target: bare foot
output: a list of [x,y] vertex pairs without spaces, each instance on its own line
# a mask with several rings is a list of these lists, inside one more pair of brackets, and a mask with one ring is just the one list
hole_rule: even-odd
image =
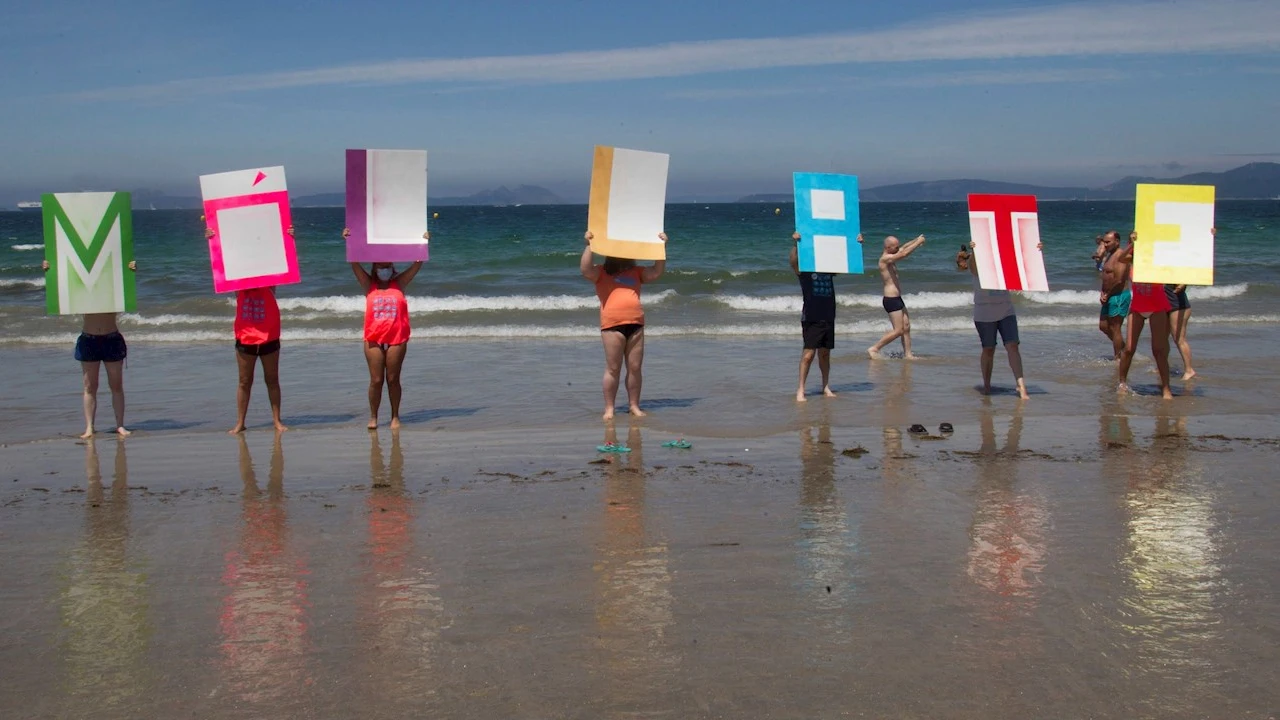
[[227,432],[232,435],[243,433],[246,427],[242,424],[238,424]]
[[367,424],[367,429],[372,430],[376,430],[378,426],[377,418],[371,418]]
[[94,432],[93,428],[88,428],[84,433],[79,436],[80,439],[89,439],[94,436]]
[[983,395],[990,395],[991,393],[991,388],[988,384],[982,388],[981,393]]
[[807,397],[806,399],[805,393],[803,389],[798,389],[795,398],[796,402],[807,402]]
[[1117,393],[1121,396],[1131,394],[1131,390],[1125,381],[1118,384]]
[[614,410],[611,406],[603,412],[602,419],[605,421],[610,421],[614,419]]
[[119,427],[117,427],[116,432],[120,437],[127,437],[133,433],[122,426]]
[[1174,398],[1174,396],[1169,387],[1164,387],[1162,393],[1162,398],[1165,400],[1170,400]]
[[920,357],[913,353],[909,353],[904,356],[904,359],[912,360],[919,359],[919,358]]
[[274,428],[277,433],[281,433],[285,432],[290,429],[281,422],[274,422]]
[[824,387],[823,392],[824,396],[829,398],[832,397],[837,397],[837,394],[828,387]]
[[634,405],[629,408],[629,413],[634,417],[644,417],[648,415],[637,406]]
[[1198,374],[1194,370],[1188,369],[1182,376],[1182,380],[1185,381],[1193,379]]
[[1029,400],[1029,395],[1025,387],[1018,387],[1019,398],[1022,400]]
[[873,347],[867,348],[867,353],[870,359],[882,359],[882,356],[879,351]]
[[392,419],[389,426],[390,430],[396,430],[400,429],[401,425],[400,419],[398,417]]

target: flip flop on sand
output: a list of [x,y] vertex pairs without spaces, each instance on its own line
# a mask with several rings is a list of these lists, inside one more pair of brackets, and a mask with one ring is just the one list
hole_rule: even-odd
[[922,425],[918,424],[914,424],[909,428],[908,432],[912,434],[928,434],[927,429]]
[[692,448],[692,444],[681,437],[680,439],[665,442],[661,445],[668,448],[687,449]]
[[954,432],[952,424],[944,422],[940,424],[939,431],[942,434],[950,434]]
[[597,451],[601,453],[627,453],[631,452],[631,449],[623,445],[611,443],[605,443],[607,444],[597,446]]

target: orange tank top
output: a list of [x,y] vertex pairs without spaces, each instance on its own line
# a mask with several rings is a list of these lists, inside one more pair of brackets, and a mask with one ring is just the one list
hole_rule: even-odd
[[407,342],[410,337],[410,323],[406,297],[398,284],[393,280],[386,289],[380,289],[372,283],[366,295],[366,311],[364,331],[364,339],[369,342],[390,345],[397,345]]
[[640,299],[641,281],[641,268],[633,267],[614,276],[609,275],[601,269],[595,285],[596,291],[601,303],[601,329],[607,329],[623,325],[633,324],[644,325],[644,314]]
[[236,340],[245,345],[259,345],[279,339],[281,334],[281,321],[278,305],[274,294],[270,288],[256,288],[236,292],[237,303],[234,330]]

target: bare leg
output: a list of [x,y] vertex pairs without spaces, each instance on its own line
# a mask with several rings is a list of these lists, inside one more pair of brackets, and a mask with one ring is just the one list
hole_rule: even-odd
[[1184,373],[1182,377],[1184,381],[1194,378],[1197,373],[1193,368],[1192,353],[1187,336],[1187,331],[1191,314],[1191,307],[1174,311],[1169,314],[1170,326],[1170,332],[1182,358]]
[[1029,395],[1026,389],[1023,371],[1022,360],[1020,354],[1019,343],[1013,342],[1005,345],[1008,356],[1009,365],[1013,373],[1020,398],[1023,400],[1029,399]]
[[1123,394],[1128,392],[1127,378],[1135,352],[1146,321],[1139,314],[1130,314],[1127,341],[1123,348],[1118,367],[1118,393]]
[[902,335],[901,340],[904,351],[904,359],[917,359],[911,349],[911,335],[910,337],[911,325],[909,315],[907,311],[903,309],[902,314]]
[[83,411],[86,424],[85,431],[80,438],[91,438],[94,433],[97,403],[96,396],[98,388],[100,362],[81,362],[83,378]]
[[268,355],[262,356],[261,361],[264,372],[264,381],[266,385],[272,413],[274,427],[277,433],[289,430],[282,422],[281,413],[281,392],[278,373],[280,354],[279,350]]
[[795,398],[797,402],[806,402],[805,391],[805,386],[807,382],[807,376],[813,360],[815,356],[815,350],[807,348],[803,350],[799,365],[799,383]]
[[616,397],[620,382],[623,358],[626,345],[626,339],[621,332],[614,330],[606,330],[601,332],[606,364],[603,380],[604,409],[603,420],[611,420],[614,416],[614,410],[616,403]]
[[370,375],[370,381],[368,389],[368,400],[370,411],[370,418],[367,425],[368,429],[373,430],[377,428],[379,412],[385,375],[386,355],[378,344],[366,341],[364,351]]
[[640,328],[625,342],[626,382],[630,414],[635,417],[643,417],[647,414],[640,409],[640,402],[642,386],[642,368],[644,349],[644,329]]
[[1110,317],[1108,320],[1108,325],[1113,346],[1113,358],[1119,360],[1123,353],[1126,342],[1124,328],[1124,317]]
[[117,434],[124,438],[132,433],[126,429],[124,421],[125,411],[125,398],[123,384],[123,362],[106,362],[105,367],[112,396],[112,405],[115,417]]
[[825,397],[836,397],[836,393],[831,390],[829,381],[830,371],[830,349],[822,348],[817,351],[818,361],[822,377],[823,393]]
[[237,423],[228,433],[237,435],[245,430],[247,413],[257,361],[257,357],[236,350],[238,373],[237,400],[237,412],[238,418]]
[[1169,349],[1169,315],[1165,313],[1154,313],[1151,318],[1151,349],[1159,372],[1160,384],[1163,398],[1167,400],[1174,398],[1170,386]]
[[385,374],[389,399],[391,407],[391,418],[390,427],[393,431],[400,427],[399,411],[402,392],[401,379],[401,370],[407,351],[407,342],[389,347],[386,353],[386,363]]
[[[905,311],[894,311],[888,315],[893,328],[871,347],[867,351],[870,358],[875,359],[880,358],[880,351],[887,345],[894,340],[904,335],[905,315]],[[904,349],[908,342],[904,341]]]
[[993,370],[995,347],[983,347],[981,353],[980,364],[983,382],[983,395],[989,395],[991,391],[991,381]]

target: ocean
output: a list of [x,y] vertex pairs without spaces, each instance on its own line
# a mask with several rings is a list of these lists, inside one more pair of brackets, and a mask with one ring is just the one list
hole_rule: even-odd
[[[432,223],[432,259],[411,289],[410,305],[416,338],[594,338],[598,304],[591,287],[576,272],[586,218],[586,206],[524,206],[520,207],[439,207]],[[786,263],[793,223],[790,204],[669,205],[666,221],[670,242],[667,274],[644,292],[650,335],[749,336],[796,336],[800,302],[797,284]],[[207,248],[199,211],[134,211],[135,252],[138,263],[138,313],[123,316],[120,325],[131,341],[153,343],[225,342],[230,336],[233,298],[213,294]],[[969,238],[965,203],[865,203],[862,208],[869,264],[885,234],[898,234],[904,241],[924,232],[930,242],[902,266],[902,277],[916,333],[971,331],[969,278],[953,270],[954,251]],[[1190,291],[1198,322],[1272,325],[1280,321],[1274,302],[1280,293],[1280,201],[1219,202],[1216,285]],[[1019,319],[1025,328],[1092,327],[1096,322],[1096,273],[1090,258],[1096,233],[1132,227],[1132,202],[1042,202],[1040,222],[1052,292],[1026,295],[1020,300]],[[342,208],[295,209],[294,215],[303,282],[278,289],[287,341],[359,340],[364,303],[344,257]],[[2,344],[64,344],[78,330],[78,318],[48,318],[43,313],[42,228],[39,214],[0,212],[0,315],[7,329]],[[880,305],[879,281],[873,272],[837,280],[841,334],[878,334],[887,326]]]

